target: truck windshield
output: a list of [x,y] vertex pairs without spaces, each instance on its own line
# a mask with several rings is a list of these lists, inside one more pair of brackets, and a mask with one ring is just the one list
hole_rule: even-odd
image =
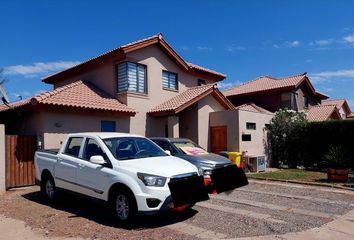
[[103,141],[108,148],[116,159],[121,160],[127,160],[148,157],[152,157],[167,156],[167,154],[148,139],[136,137],[121,137],[117,138],[113,138],[103,139]]

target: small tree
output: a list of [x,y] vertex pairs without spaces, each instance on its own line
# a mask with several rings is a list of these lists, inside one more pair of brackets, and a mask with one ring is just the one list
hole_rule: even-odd
[[279,167],[280,163],[286,164],[290,167],[295,167],[301,163],[299,160],[301,152],[301,147],[304,143],[303,135],[307,121],[306,114],[305,112],[285,109],[280,109],[275,115],[272,119],[270,124],[267,127],[268,134],[267,135],[267,144],[266,148],[268,153],[271,158],[272,164],[275,167]]

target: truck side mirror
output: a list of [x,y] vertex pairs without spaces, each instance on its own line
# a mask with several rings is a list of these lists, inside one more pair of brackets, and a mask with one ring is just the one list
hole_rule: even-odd
[[94,155],[92,156],[91,156],[89,161],[94,164],[101,165],[105,164],[106,162],[102,156],[100,155]]
[[169,155],[171,155],[171,151],[169,150],[164,150],[165,153]]

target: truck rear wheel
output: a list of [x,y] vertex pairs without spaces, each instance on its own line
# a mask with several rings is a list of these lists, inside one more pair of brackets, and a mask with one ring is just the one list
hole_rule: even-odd
[[54,180],[49,174],[42,179],[41,186],[41,191],[43,196],[48,200],[53,200],[56,194],[56,189],[55,185]]

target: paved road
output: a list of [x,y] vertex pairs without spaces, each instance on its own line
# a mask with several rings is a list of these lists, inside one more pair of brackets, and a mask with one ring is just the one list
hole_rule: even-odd
[[[287,239],[310,239],[320,235],[320,239],[325,239],[326,236],[333,239],[333,234],[342,239],[354,239],[354,192],[322,187],[317,187],[294,184],[288,184],[258,181],[251,181],[249,185],[228,194],[212,195],[209,201],[199,203],[188,213],[184,216],[178,215],[172,215],[141,219],[138,227],[129,230],[126,236],[140,236],[140,239],[220,239],[228,239],[267,236],[260,239],[273,239],[277,237]],[[81,216],[77,220],[70,219],[75,226],[75,221],[82,221],[89,218],[88,228],[99,228],[105,231],[111,231],[113,235],[119,228],[113,228],[104,223],[99,219],[95,221],[95,212],[89,213],[84,209],[85,214],[76,214]],[[63,203],[53,209],[47,206],[39,205],[39,209],[46,207],[49,215],[55,221],[65,220],[65,215],[54,211],[71,211],[71,197],[68,203]],[[37,203],[32,196],[23,198],[20,193],[14,202],[8,203],[8,207],[15,207],[15,204]],[[50,236],[63,236],[63,232],[56,232],[56,228],[48,225]],[[69,236],[76,237],[91,237],[82,233],[81,230],[70,232]],[[34,222],[19,216],[13,217],[24,221],[31,227],[38,228]],[[4,225],[10,219],[2,217],[0,221],[0,229],[4,229]],[[106,235],[95,234],[98,239],[106,239]],[[4,210],[2,214],[8,217],[11,212]],[[151,237],[144,237],[145,230]],[[163,234],[154,234],[163,230]],[[22,239],[15,236],[13,239]],[[38,189],[32,189],[35,193]],[[27,200],[32,199],[32,203]],[[150,222],[160,222],[155,224]],[[71,231],[68,226],[67,231]]]

